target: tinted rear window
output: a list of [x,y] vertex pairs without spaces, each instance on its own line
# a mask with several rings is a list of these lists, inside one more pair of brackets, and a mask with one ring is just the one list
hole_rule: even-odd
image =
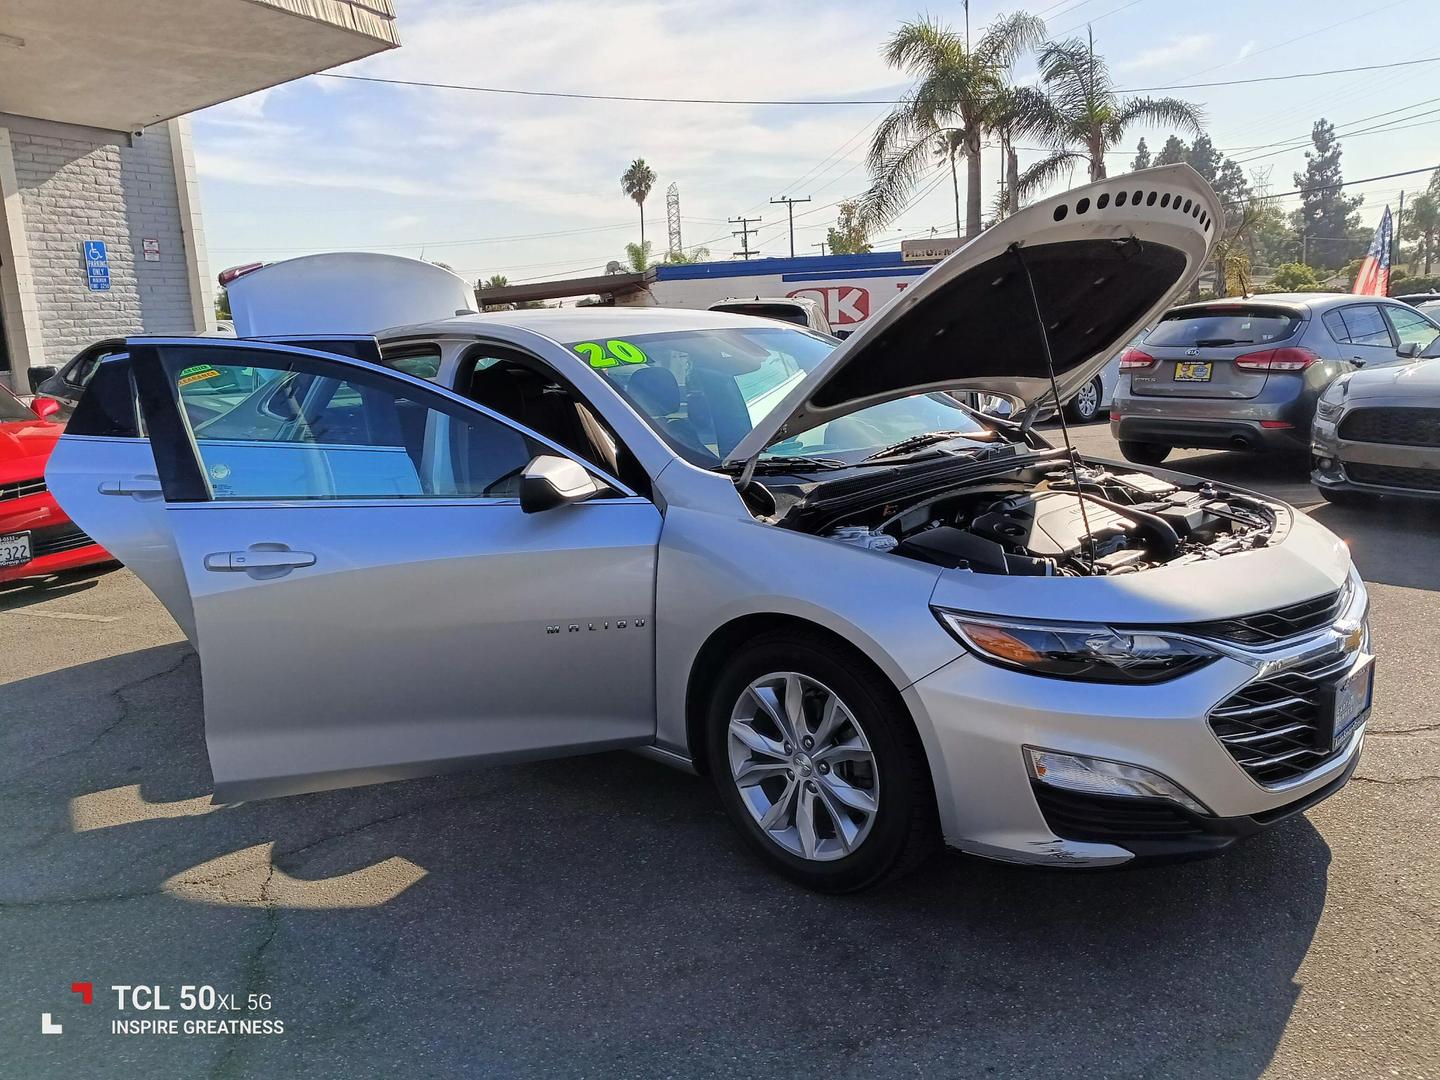
[[728,304],[711,309],[726,312],[768,318],[787,322],[804,327],[809,325],[807,315],[802,309],[789,305],[745,303],[743,304]]
[[1293,335],[1302,321],[1293,313],[1279,309],[1239,308],[1212,308],[1168,313],[1145,339],[1146,346],[1171,347],[1249,345],[1283,340]]

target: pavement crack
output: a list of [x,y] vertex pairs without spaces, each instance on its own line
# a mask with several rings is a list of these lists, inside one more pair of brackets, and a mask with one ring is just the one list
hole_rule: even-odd
[[106,692],[105,696],[114,700],[118,706],[115,718],[106,723],[88,740],[81,744],[32,761],[25,767],[32,768],[91,750],[101,741],[131,718],[131,704],[124,695],[148,683],[172,675],[197,654],[187,650],[172,663],[163,669],[138,678]]
[[[236,999],[246,1003],[247,1013],[252,994],[258,993],[266,978],[265,963],[266,954],[277,937],[280,926],[280,911],[269,891],[277,870],[272,859],[258,893],[265,919],[263,936],[257,946],[251,952],[245,967],[243,986]],[[227,1034],[224,1038],[221,1053],[211,1074],[213,1080],[241,1076],[245,1073],[238,1060],[243,1038],[240,1034]]]
[[1389,779],[1357,775],[1352,778],[1352,782],[1366,784],[1373,784],[1391,786],[1402,786],[1427,782],[1440,781],[1440,775],[1429,774],[1418,776]]
[[477,794],[468,792],[422,802],[398,811],[360,823],[315,839],[293,848],[275,851],[272,857],[288,857],[299,854],[332,841],[345,838],[384,824],[418,813],[453,803],[471,800],[478,798]]
[[1440,723],[1434,723],[1397,729],[1378,729],[1368,732],[1369,737],[1381,736],[1379,737],[1406,735],[1434,731],[1440,731]]

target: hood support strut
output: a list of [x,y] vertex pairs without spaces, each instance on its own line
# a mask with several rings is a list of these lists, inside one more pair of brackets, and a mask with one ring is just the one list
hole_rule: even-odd
[[[1081,488],[1075,449],[1071,440],[1063,406],[1059,398],[1058,381],[1056,375],[1048,328],[1043,316],[1033,278],[1021,246],[1018,241],[1010,245],[1009,252],[1013,254],[1024,276],[1041,339],[1052,396],[1054,400],[1070,467],[1072,481],[1081,515],[1082,523],[1089,545],[1090,569],[1093,574],[1096,557],[1094,537],[1089,525],[1086,509],[1086,497]],[[1039,411],[1037,405],[1031,414],[1026,417],[1026,429]]]

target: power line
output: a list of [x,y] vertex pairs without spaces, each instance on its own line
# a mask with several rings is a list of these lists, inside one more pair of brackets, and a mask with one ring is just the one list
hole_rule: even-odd
[[[613,231],[630,227],[632,223],[626,222],[611,225],[576,228],[546,232],[485,237],[471,239],[385,243],[353,244],[352,248],[370,248],[384,250],[400,248],[461,246],[475,244],[520,241]],[[242,248],[210,247],[210,251],[247,251],[251,250],[285,252],[314,250],[314,245],[294,247],[259,247],[253,246]]]
[[[350,81],[515,96],[577,100],[665,104],[724,105],[794,107],[810,107],[902,104],[904,99],[755,99],[687,98],[635,95],[601,94],[494,87],[322,72],[314,77]],[[1317,71],[1208,82],[1117,88],[1115,93],[1139,93],[1152,91],[1244,85],[1398,68],[1440,61],[1440,55],[1416,59]]]
[[1243,205],[1249,201],[1265,201],[1305,194],[1309,191],[1329,191],[1356,185],[1430,172],[1440,168],[1440,164],[1425,167],[1327,185],[1320,186],[1312,189],[1298,189],[1287,192],[1262,196],[1257,196],[1252,199],[1230,200],[1223,204],[1229,206]]

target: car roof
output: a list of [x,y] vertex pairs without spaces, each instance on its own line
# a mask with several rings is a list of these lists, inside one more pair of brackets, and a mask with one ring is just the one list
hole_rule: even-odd
[[617,338],[634,335],[701,330],[716,330],[760,326],[774,330],[774,321],[736,313],[653,307],[598,307],[553,308],[480,313],[387,329],[376,335],[382,340],[430,335],[482,335],[487,328],[499,326],[525,329],[560,343],[597,338]]
[[710,305],[712,310],[718,305],[733,304],[787,304],[799,307],[818,306],[817,302],[812,299],[803,297],[734,296],[733,296]]
[[1299,313],[1310,312],[1323,312],[1340,305],[1358,302],[1374,302],[1394,305],[1400,303],[1395,298],[1366,296],[1342,292],[1326,292],[1298,293],[1273,293],[1253,294],[1249,296],[1220,298],[1177,306],[1169,311],[1167,315],[1183,311],[1197,311],[1212,307],[1277,307],[1297,309]]

